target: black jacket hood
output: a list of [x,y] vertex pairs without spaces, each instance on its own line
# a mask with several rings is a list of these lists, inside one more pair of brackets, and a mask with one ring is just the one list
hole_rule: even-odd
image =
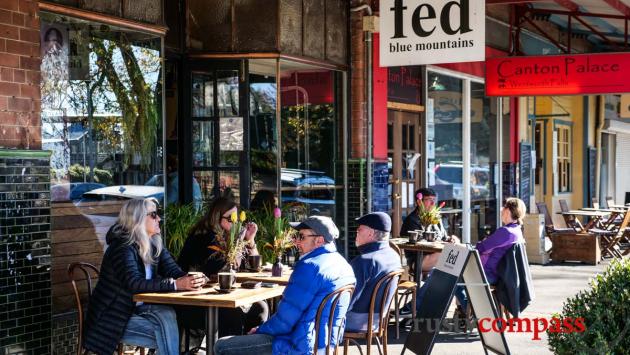
[[113,244],[114,243],[119,243],[127,241],[129,233],[120,225],[116,223],[116,224],[112,225],[108,231],[106,235],[106,243],[108,246]]

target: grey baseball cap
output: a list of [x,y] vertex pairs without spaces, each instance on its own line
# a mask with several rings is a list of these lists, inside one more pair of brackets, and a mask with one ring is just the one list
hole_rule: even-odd
[[311,229],[318,235],[323,236],[326,242],[331,242],[339,237],[339,231],[332,219],[330,217],[322,216],[310,216],[302,222],[294,222],[290,223],[293,228],[297,230],[307,229]]

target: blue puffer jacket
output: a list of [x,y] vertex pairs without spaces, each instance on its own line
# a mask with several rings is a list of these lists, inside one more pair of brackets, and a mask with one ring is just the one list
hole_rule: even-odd
[[[274,336],[273,345],[273,354],[277,355],[300,354],[311,354],[314,347],[315,335],[315,319],[318,307],[325,296],[343,286],[356,283],[352,268],[348,263],[337,251],[334,243],[329,243],[312,251],[306,256],[298,261],[295,266],[276,313],[266,322],[258,328],[257,333],[268,334]],[[327,330],[328,316],[330,311],[329,306],[323,310],[320,326],[318,348],[325,348],[325,343],[326,336],[343,334],[343,329],[339,333],[339,327],[344,327],[344,318],[350,302],[349,297],[342,297],[338,303],[332,333]],[[332,344],[337,343],[335,338]]]

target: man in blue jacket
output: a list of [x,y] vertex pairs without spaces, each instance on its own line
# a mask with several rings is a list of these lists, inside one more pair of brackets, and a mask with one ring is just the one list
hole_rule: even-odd
[[[357,281],[350,308],[347,314],[346,329],[350,331],[367,331],[368,316],[372,294],[377,282],[384,276],[394,271],[401,269],[400,257],[389,245],[389,237],[391,230],[391,218],[385,212],[373,212],[356,219],[359,225],[356,236],[356,244],[360,254],[350,262]],[[378,312],[375,312],[373,328],[377,329],[379,319]],[[384,290],[384,286],[377,294],[377,300],[381,299]],[[380,304],[376,303],[375,311],[381,310]]]
[[329,336],[333,346],[337,341],[333,335],[343,334],[344,319],[350,302],[349,296],[342,297],[337,305],[338,310],[332,331],[327,331],[329,309],[324,308],[319,326],[314,324],[317,310],[323,298],[336,289],[356,282],[352,269],[345,259],[337,252],[334,240],[339,237],[339,232],[331,218],[322,216],[311,216],[302,222],[291,225],[300,233],[293,239],[301,255],[295,266],[275,314],[259,327],[251,330],[248,335],[222,338],[215,343],[214,351],[216,355],[249,354],[261,355],[266,354],[282,355],[287,354],[309,354],[313,351],[315,339],[315,326],[319,327],[319,339],[318,350],[326,347],[326,334]]

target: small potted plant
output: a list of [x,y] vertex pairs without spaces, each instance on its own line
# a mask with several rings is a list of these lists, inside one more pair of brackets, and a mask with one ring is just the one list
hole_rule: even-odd
[[229,233],[228,238],[224,239],[219,239],[218,245],[210,245],[208,248],[216,251],[226,262],[225,270],[235,273],[244,254],[246,242],[244,239],[245,229],[243,227],[243,223],[246,218],[246,213],[242,210],[239,215],[235,210],[230,216],[232,223]]
[[272,276],[282,276],[283,266],[281,262],[282,256],[286,250],[293,247],[292,238],[296,231],[288,227],[282,217],[282,211],[278,208],[274,208],[274,228],[272,241],[265,244],[265,248],[271,250],[272,254],[275,258],[272,268]]
[[[435,234],[438,230],[437,226],[441,220],[441,215],[440,210],[445,206],[445,202],[443,201],[437,206],[433,206],[430,208],[426,208],[423,203],[419,204],[418,211],[420,223],[422,227],[423,235],[423,239],[429,241],[433,241],[435,238]],[[416,197],[418,200],[422,200],[422,194],[418,193]]]

